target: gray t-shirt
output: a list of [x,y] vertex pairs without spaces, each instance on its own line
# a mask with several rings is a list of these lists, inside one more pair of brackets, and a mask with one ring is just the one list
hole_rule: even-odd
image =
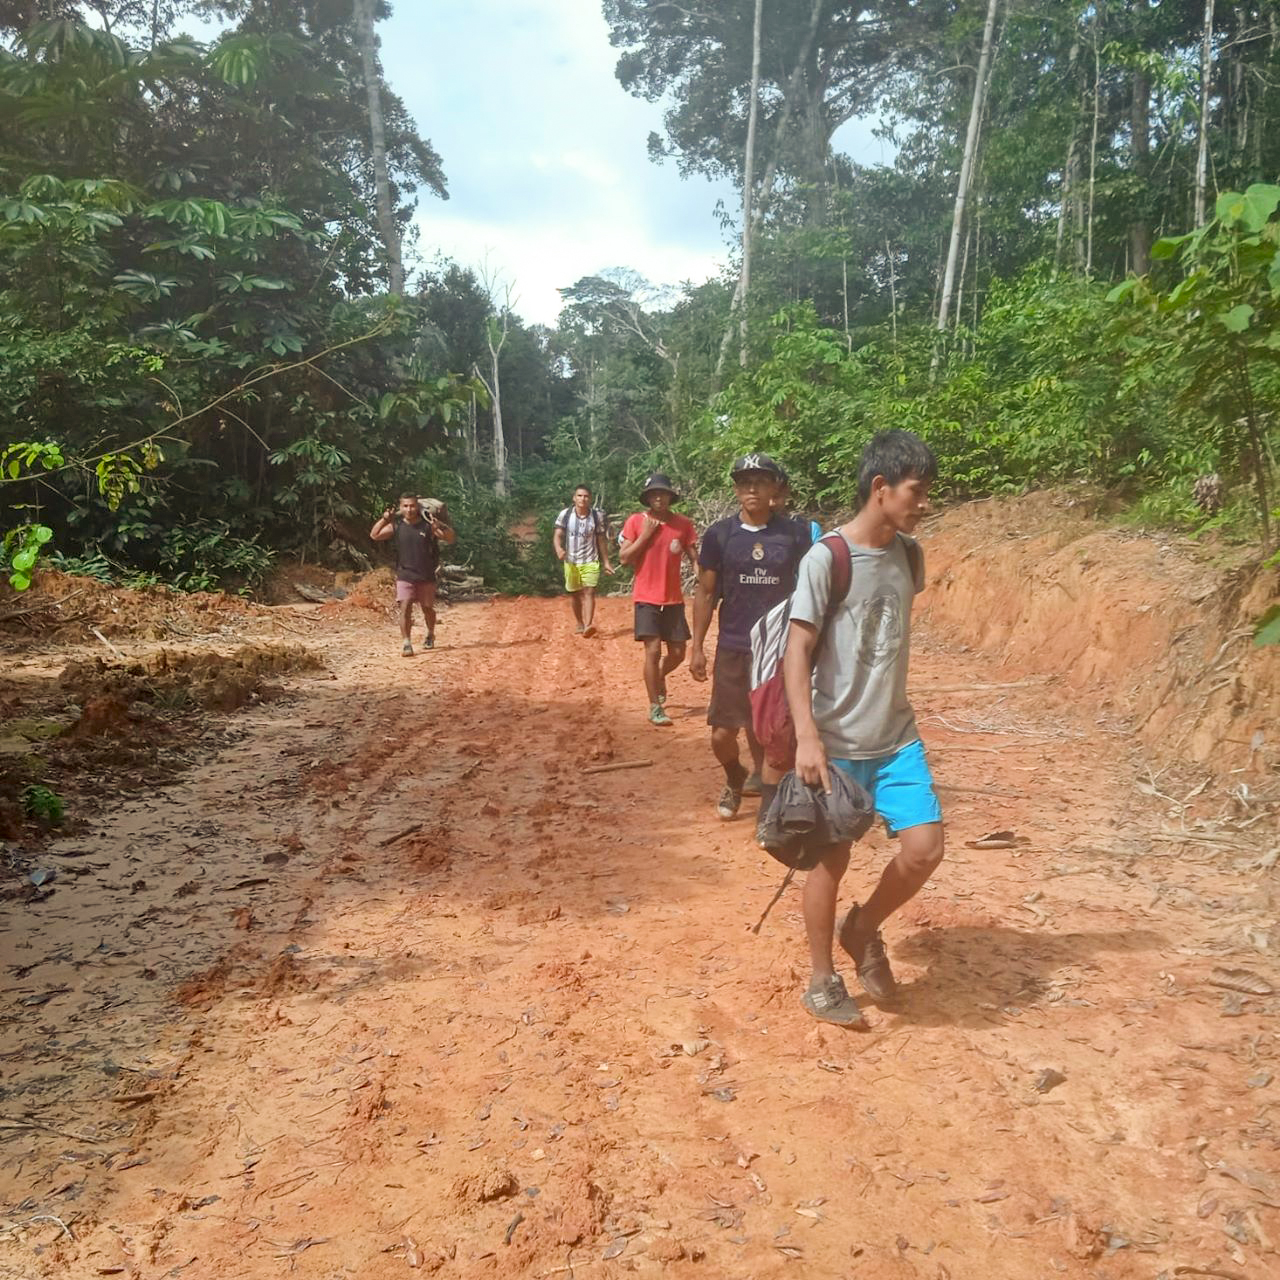
[[582,565],[598,562],[600,558],[596,540],[597,532],[603,532],[603,521],[593,507],[585,517],[579,516],[573,506],[560,511],[555,522],[556,527],[563,529],[567,563]]
[[[837,609],[820,650],[813,677],[813,713],[826,751],[830,758],[866,759],[890,755],[920,737],[906,691],[909,650],[911,605],[915,594],[924,588],[923,557],[919,557],[920,576],[914,581],[906,544],[913,540],[899,534],[885,549],[872,549],[851,544],[851,586],[845,601]],[[829,548],[816,543],[801,562],[790,618],[821,627],[829,597],[833,556]]]

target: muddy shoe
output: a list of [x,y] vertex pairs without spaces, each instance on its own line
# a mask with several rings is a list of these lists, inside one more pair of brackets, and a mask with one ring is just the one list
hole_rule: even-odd
[[815,1018],[849,1028],[866,1029],[867,1023],[857,1004],[849,994],[841,977],[837,974],[816,985],[811,985],[803,997],[804,1008]]
[[738,814],[743,794],[741,789],[736,789],[730,784],[726,784],[720,796],[717,806],[717,814],[723,820],[731,820]]
[[651,706],[648,719],[651,724],[657,726],[670,726],[674,723],[666,714],[661,704],[656,703]]
[[578,624],[575,628],[575,633],[580,635],[584,633],[584,628],[583,624]]
[[424,648],[430,650],[434,648],[434,634],[429,634],[425,637],[424,644]]
[[742,786],[742,795],[757,796],[761,794],[761,777],[759,772],[752,771],[746,778]]
[[403,640],[401,652],[403,657],[410,657],[414,656],[414,650],[410,640]]
[[858,906],[853,905],[840,925],[839,938],[841,946],[854,962],[860,983],[871,998],[878,1002],[891,1001],[897,994],[897,984],[888,960],[881,933],[877,930],[857,953],[849,943],[856,921]]
[[582,634],[587,638],[590,638],[596,635],[596,627],[594,623],[586,625],[582,630]]

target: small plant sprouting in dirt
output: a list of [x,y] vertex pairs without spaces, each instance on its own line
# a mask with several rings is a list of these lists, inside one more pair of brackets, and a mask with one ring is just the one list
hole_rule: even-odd
[[56,825],[62,821],[65,811],[64,801],[58,793],[43,785],[32,784],[26,787],[21,794],[21,798],[24,811],[28,816]]

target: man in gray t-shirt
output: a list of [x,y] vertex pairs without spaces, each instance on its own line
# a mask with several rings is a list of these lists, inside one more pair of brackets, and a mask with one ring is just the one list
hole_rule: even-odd
[[[795,771],[804,782],[830,791],[829,771],[834,765],[861,784],[901,847],[865,903],[852,905],[837,930],[840,943],[853,961],[864,989],[877,1002],[892,999],[896,986],[879,930],[884,921],[920,891],[942,858],[944,846],[941,812],[906,690],[912,602],[924,585],[923,555],[912,535],[926,512],[937,463],[927,445],[909,431],[887,431],[871,439],[859,463],[858,513],[838,530],[850,550],[850,588],[842,601],[830,601],[835,552],[819,543],[804,557],[792,603],[783,677],[797,739]],[[832,846],[806,878],[803,909],[813,971],[803,1004],[817,1018],[847,1026],[865,1026],[865,1020],[834,968],[835,911],[840,881],[849,863],[850,845]]]

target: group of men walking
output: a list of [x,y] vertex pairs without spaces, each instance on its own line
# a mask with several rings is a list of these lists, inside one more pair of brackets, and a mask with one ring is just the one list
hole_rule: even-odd
[[[865,1018],[834,966],[834,943],[850,957],[865,993],[878,1003],[893,1000],[897,988],[880,932],[883,922],[919,892],[944,855],[941,811],[906,690],[912,601],[924,585],[923,553],[912,535],[926,513],[937,461],[925,443],[908,431],[886,431],[872,438],[859,460],[857,513],[825,537],[810,522],[787,514],[788,475],[778,461],[760,452],[736,459],[730,473],[738,510],[699,535],[692,521],[672,508],[681,500],[667,475],[656,471],[644,482],[639,510],[625,519],[618,541],[618,563],[633,569],[634,638],[641,643],[649,725],[668,728],[668,677],[688,658],[691,678],[711,685],[707,715],[713,753],[725,776],[715,809],[724,821],[737,816],[745,796],[759,795],[758,833],[789,767],[796,783],[830,798],[835,770],[862,791],[900,846],[866,901],[852,904],[836,926],[838,891],[850,859],[851,841],[822,846],[807,863],[802,905],[812,969],[802,1004],[816,1018],[847,1027],[865,1026]],[[446,510],[405,494],[370,530],[373,540],[394,540],[403,654],[412,656],[412,610],[416,602],[425,616],[427,649],[433,647],[435,582],[441,546],[456,540]],[[585,639],[596,633],[595,607],[601,572],[612,575],[608,522],[583,484],[554,521],[553,547],[561,563],[577,632]],[[752,717],[753,633],[787,601],[781,675],[794,734],[785,763],[764,748]],[[692,631],[686,616],[682,571],[687,562],[696,576]],[[718,638],[710,667],[706,647],[711,623],[718,613]]]
[[[924,585],[923,553],[912,535],[926,513],[937,461],[922,440],[906,431],[877,434],[859,460],[857,514],[822,539],[808,521],[787,515],[788,476],[779,462],[760,452],[736,459],[730,473],[739,510],[698,535],[692,521],[671,509],[680,498],[665,473],[650,474],[639,496],[644,510],[627,517],[619,536],[619,561],[634,569],[634,636],[643,646],[649,724],[667,727],[667,677],[688,658],[691,678],[712,683],[707,714],[712,751],[725,776],[715,810],[723,820],[735,818],[746,795],[760,795],[759,824],[772,804],[784,771],[768,758],[752,724],[752,630],[777,606],[790,598],[783,668],[786,699],[794,729],[794,774],[799,781],[829,796],[834,768],[861,787],[900,846],[865,902],[852,904],[836,925],[837,891],[850,861],[850,842],[823,848],[805,878],[803,908],[812,970],[803,1005],[815,1018],[845,1026],[865,1026],[865,1018],[834,966],[834,942],[851,958],[865,993],[880,1003],[894,999],[896,984],[880,932],[882,923],[920,891],[944,855],[941,810],[906,691],[912,602]],[[556,521],[555,542],[580,633],[591,635],[600,565],[609,566],[607,524],[583,485]],[[681,570],[686,560],[696,572],[692,632],[686,618]],[[706,639],[717,612],[719,624],[714,659],[708,672]]]

